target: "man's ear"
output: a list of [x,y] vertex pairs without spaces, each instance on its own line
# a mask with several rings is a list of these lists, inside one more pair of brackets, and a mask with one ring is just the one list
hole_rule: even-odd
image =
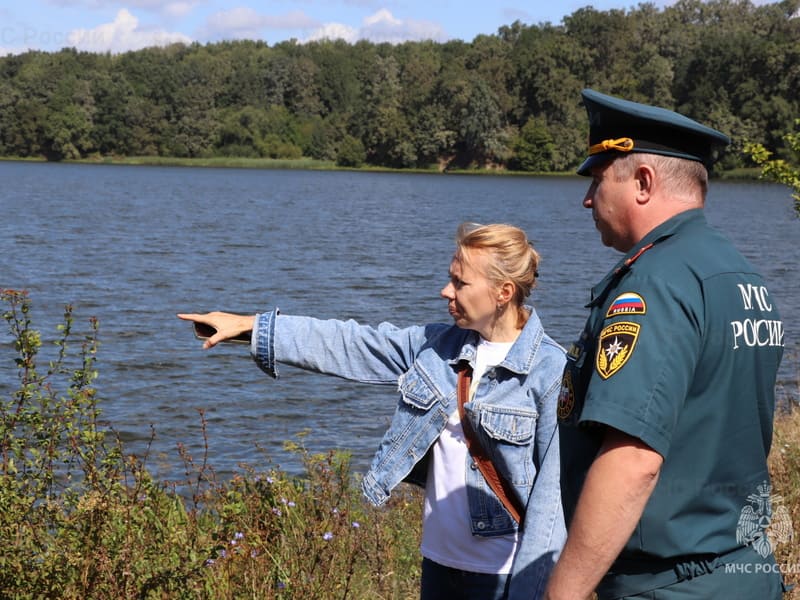
[[655,170],[649,164],[641,164],[636,169],[634,176],[637,188],[636,199],[637,203],[642,204],[646,204],[649,200],[654,190],[655,176]]

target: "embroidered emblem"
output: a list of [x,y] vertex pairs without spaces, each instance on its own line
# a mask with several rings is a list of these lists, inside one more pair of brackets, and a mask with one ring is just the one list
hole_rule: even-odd
[[627,292],[618,296],[611,304],[606,314],[606,318],[619,315],[642,314],[646,314],[646,304],[643,298],[638,294],[631,292]]
[[575,402],[571,371],[567,369],[564,374],[561,388],[558,399],[557,410],[557,415],[559,420],[564,420],[568,418],[572,412]]
[[763,481],[757,488],[757,493],[752,493],[747,497],[747,501],[740,514],[736,532],[737,542],[741,544],[750,544],[761,556],[765,558],[772,553],[778,544],[791,542],[794,534],[792,524],[791,515],[784,504],[781,496],[771,494],[772,488],[768,481]]
[[629,359],[634,349],[640,330],[640,324],[629,322],[617,322],[609,325],[602,330],[600,334],[596,362],[596,369],[599,375],[605,380],[620,370]]

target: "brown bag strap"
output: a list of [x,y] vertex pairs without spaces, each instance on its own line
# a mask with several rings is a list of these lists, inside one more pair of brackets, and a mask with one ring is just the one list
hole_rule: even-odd
[[520,502],[512,485],[498,473],[490,458],[486,453],[473,429],[465,412],[464,405],[468,400],[472,370],[467,366],[458,372],[457,388],[458,410],[469,453],[481,472],[486,481],[515,521],[521,523],[526,509]]

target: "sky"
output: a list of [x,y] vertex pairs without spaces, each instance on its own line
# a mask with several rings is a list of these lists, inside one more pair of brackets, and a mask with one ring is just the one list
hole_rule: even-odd
[[[245,39],[261,40],[271,45],[291,39],[303,42],[327,38],[355,42],[359,40],[396,43],[429,39],[439,42],[455,39],[470,41],[480,34],[494,35],[503,26],[518,20],[527,25],[559,24],[562,18],[585,6],[593,6],[596,10],[631,9],[639,3],[634,0],[300,0],[295,1],[219,0],[0,0],[0,55],[15,54],[31,50],[57,51],[67,46],[85,51],[118,53],[177,42],[206,44],[224,40]],[[671,0],[655,0],[660,8]]]

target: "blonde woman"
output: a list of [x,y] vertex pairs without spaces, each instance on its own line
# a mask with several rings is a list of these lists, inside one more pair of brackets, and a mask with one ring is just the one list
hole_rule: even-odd
[[[227,313],[182,314],[178,317],[213,327],[217,332],[204,342],[205,349],[251,331],[251,355],[262,370],[276,378],[278,363],[361,382],[398,385],[400,396],[394,416],[361,486],[368,500],[377,505],[384,503],[394,488],[404,479],[425,487],[422,548],[421,600],[440,598],[486,600],[540,597],[565,538],[559,486],[559,447],[556,424],[556,404],[565,357],[563,350],[545,333],[533,307],[525,303],[536,283],[539,257],[522,230],[511,225],[460,225],[447,283],[441,291],[454,324],[433,324],[400,328],[385,322],[374,328],[351,322],[281,314],[278,310],[244,317]],[[482,468],[489,461],[503,484],[492,487]],[[456,390],[461,384],[465,402],[460,412]],[[476,461],[473,455],[482,451],[486,460]],[[468,449],[465,432],[473,437]]]

